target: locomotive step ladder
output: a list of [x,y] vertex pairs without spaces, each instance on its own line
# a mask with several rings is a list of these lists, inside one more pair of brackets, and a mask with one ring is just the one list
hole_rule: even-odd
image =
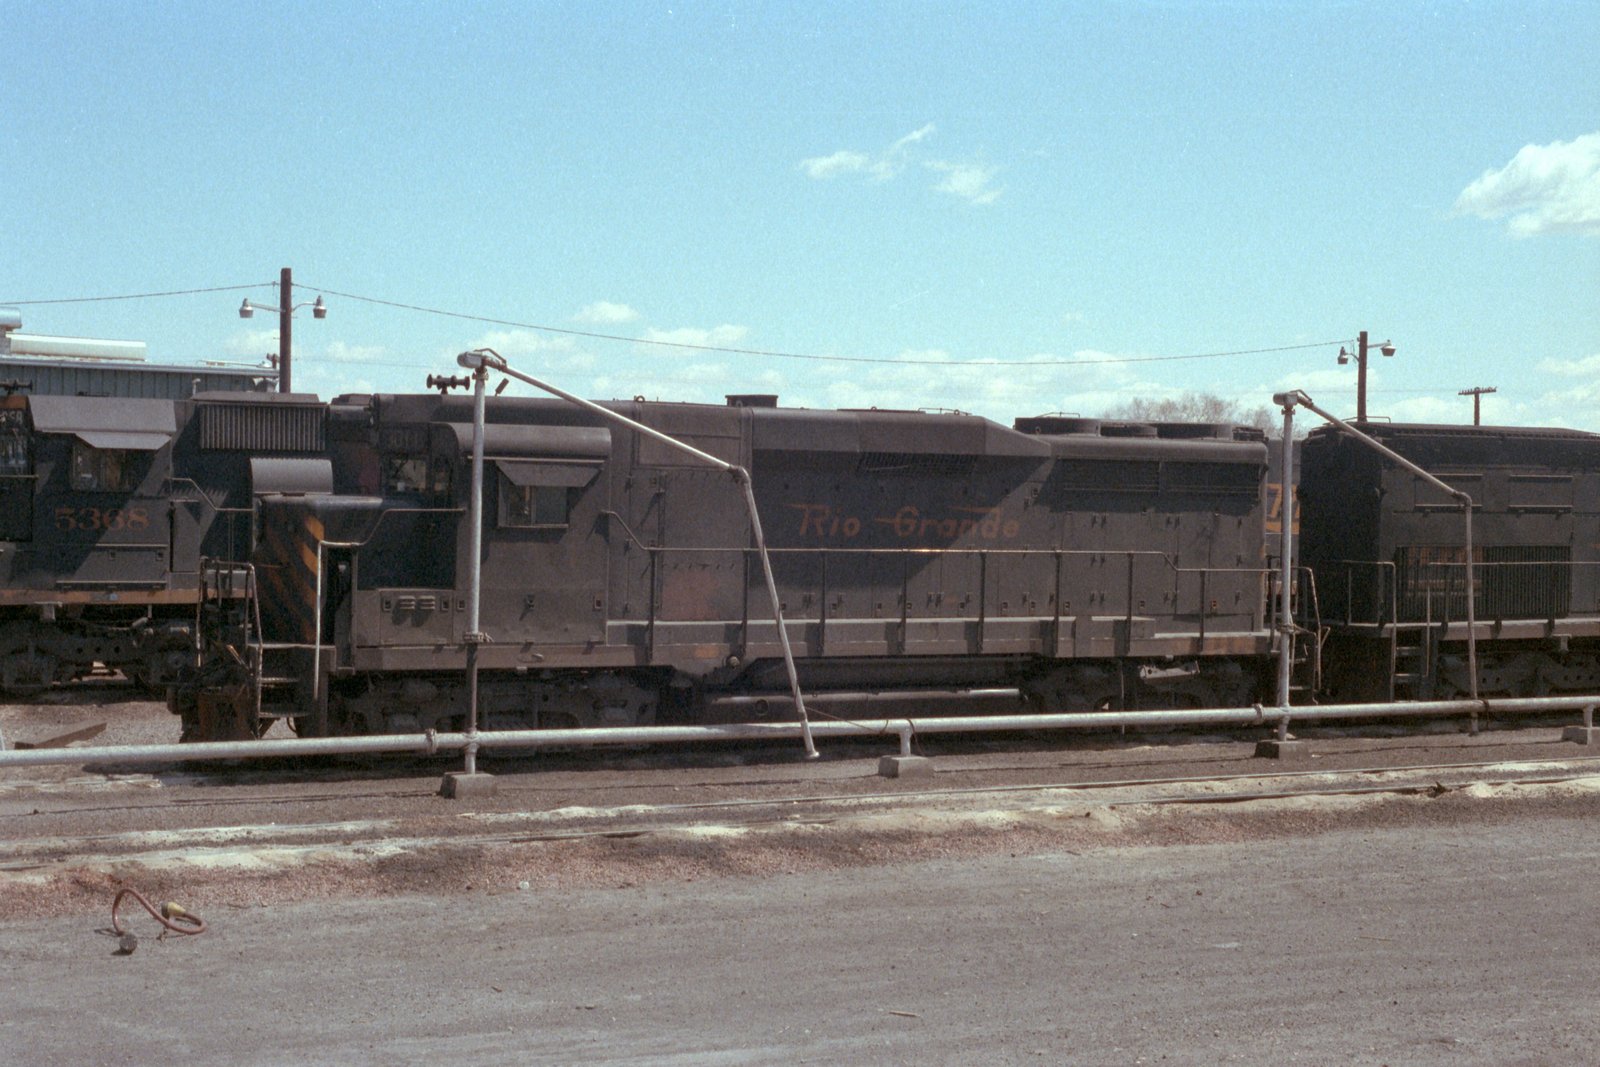
[[1389,671],[1391,682],[1391,699],[1427,700],[1433,696],[1437,674],[1437,643],[1434,625],[1426,622],[1392,624],[1390,628]]
[[[1325,627],[1311,629],[1296,627],[1290,661],[1291,667],[1289,690],[1292,704],[1314,703],[1314,695],[1321,689],[1321,649],[1328,632]],[[1299,695],[1313,699],[1298,700]]]
[[[1315,703],[1317,694],[1322,690],[1322,649],[1331,629],[1321,620],[1320,604],[1313,575],[1307,570],[1301,570],[1293,594],[1291,666],[1289,690],[1291,704]],[[1278,605],[1278,576],[1274,571],[1270,587],[1271,605]]]

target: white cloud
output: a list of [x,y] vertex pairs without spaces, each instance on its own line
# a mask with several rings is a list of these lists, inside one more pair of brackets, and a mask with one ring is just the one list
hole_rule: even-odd
[[845,174],[867,171],[872,165],[872,160],[863,153],[845,150],[841,150],[828,156],[809,158],[801,161],[800,165],[809,177],[818,180],[825,180]]
[[1527,406],[1532,412],[1545,413],[1538,421],[1591,429],[1600,428],[1600,418],[1594,414],[1600,407],[1600,353],[1570,360],[1544,359],[1537,364],[1537,378],[1550,377],[1564,379],[1559,386],[1544,394]]
[[231,355],[248,357],[254,360],[263,358],[269,353],[275,357],[278,351],[278,333],[276,329],[263,329],[246,331],[230,336],[224,343],[224,348]]
[[936,125],[928,123],[896,140],[876,155],[848,149],[837,151],[827,156],[814,157],[802,160],[800,166],[810,178],[824,180],[852,174],[862,174],[875,181],[882,182],[894,178],[904,169],[910,149],[936,132]]
[[1505,167],[1487,171],[1458,195],[1454,211],[1490,220],[1510,216],[1508,226],[1511,233],[1520,237],[1567,232],[1600,237],[1600,132],[1580,136],[1569,142],[1524,146]]
[[[800,168],[812,179],[825,180],[854,175],[876,182],[886,182],[899,176],[906,167],[915,165],[914,150],[937,131],[935,124],[929,123],[904,135],[875,155],[851,149],[838,150],[830,155],[807,158],[801,161]],[[992,204],[1003,192],[993,184],[998,172],[997,167],[975,162],[953,162],[942,160],[924,160],[921,166],[942,176],[934,187],[938,191],[957,196],[977,205]]]
[[1585,378],[1600,378],[1600,353],[1575,360],[1566,360],[1546,359],[1539,362],[1538,371],[1542,374],[1564,377]]
[[597,301],[586,306],[574,316],[575,321],[594,324],[619,324],[637,320],[640,316],[636,310],[625,304],[606,301]]
[[[1458,397],[1424,396],[1400,398],[1383,397],[1380,412],[1377,399],[1369,395],[1369,410],[1391,421],[1442,424],[1462,424],[1471,422],[1471,398]],[[1501,420],[1491,412],[1486,417],[1486,421],[1497,422]],[[1484,407],[1489,409],[1493,398],[1484,397]],[[1313,426],[1321,423],[1319,419],[1309,423]]]
[[[579,346],[575,338],[559,335],[551,336],[523,329],[493,330],[482,335],[466,347],[470,349],[491,348],[516,366],[518,359],[537,355],[541,367],[547,370],[553,369],[559,372],[587,371],[595,365],[596,359],[591,353]],[[530,368],[519,368],[531,373],[539,374]],[[449,361],[454,365],[453,353]]]
[[936,126],[931,122],[922,127],[900,138],[891,145],[887,154],[892,155],[899,153],[909,146],[917,143],[932,135],[936,130]]
[[998,172],[997,168],[975,163],[954,163],[943,161],[929,161],[923,166],[945,176],[935,187],[939,191],[949,193],[977,205],[993,204],[1003,191],[991,185]]
[[670,330],[646,329],[644,339],[649,341],[694,346],[724,347],[738,345],[748,334],[748,328],[741,326],[725,324],[708,329],[692,327],[682,327]]
[[362,346],[350,345],[339,340],[327,345],[325,351],[326,358],[331,362],[342,363],[356,363],[373,361],[382,356],[385,351],[381,346]]

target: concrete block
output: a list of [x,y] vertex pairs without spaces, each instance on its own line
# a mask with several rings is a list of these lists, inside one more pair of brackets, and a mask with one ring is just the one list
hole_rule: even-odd
[[448,772],[444,777],[438,794],[446,798],[464,800],[491,797],[495,795],[496,785],[494,776],[483,772]]
[[882,756],[879,761],[878,772],[880,776],[890,778],[908,778],[933,776],[934,766],[931,758],[920,756]]
[[1600,727],[1588,726],[1570,726],[1563,729],[1562,740],[1566,742],[1571,742],[1586,746],[1593,745],[1600,741]]
[[1300,761],[1309,760],[1312,755],[1308,742],[1300,740],[1289,740],[1281,741],[1270,739],[1257,742],[1254,754],[1256,758],[1266,758],[1290,761]]

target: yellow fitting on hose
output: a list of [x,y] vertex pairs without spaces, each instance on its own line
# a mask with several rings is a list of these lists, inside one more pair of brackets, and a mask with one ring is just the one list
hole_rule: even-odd
[[161,908],[161,916],[168,919],[175,919],[190,918],[191,916],[185,909],[175,902],[168,901],[164,903]]

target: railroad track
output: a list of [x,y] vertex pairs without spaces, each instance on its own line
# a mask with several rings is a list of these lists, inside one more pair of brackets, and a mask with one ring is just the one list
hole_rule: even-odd
[[[858,827],[893,813],[936,810],[957,826],[963,818],[1089,809],[1150,809],[1180,805],[1238,805],[1251,802],[1445,794],[1472,786],[1490,790],[1600,782],[1600,756],[1512,760],[1497,759],[1327,769],[1196,775],[1154,775],[1097,781],[936,787],[888,792],[797,792],[759,797],[733,797],[672,803],[630,803],[607,806],[565,805],[538,810],[458,811],[353,819],[292,820],[71,834],[26,832],[29,819],[98,815],[110,810],[102,803],[82,803],[58,796],[42,796],[27,818],[7,817],[10,832],[0,846],[0,880],[36,880],[64,870],[194,870],[286,866],[310,862],[359,863],[433,849],[491,849],[586,840],[670,837],[694,834],[750,835],[849,823]],[[430,793],[420,786],[371,791],[251,795],[230,798],[174,796],[146,808],[148,814],[200,806],[257,808],[259,816],[325,802],[408,801]]]

